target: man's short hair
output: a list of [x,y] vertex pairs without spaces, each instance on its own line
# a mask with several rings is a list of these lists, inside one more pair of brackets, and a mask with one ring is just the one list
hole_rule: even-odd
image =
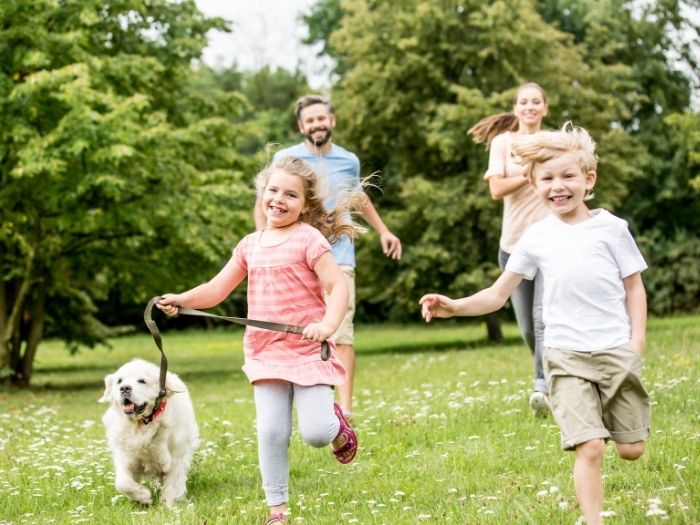
[[320,104],[325,105],[331,115],[335,114],[329,98],[319,95],[311,94],[313,95],[306,95],[297,100],[295,107],[295,113],[297,120],[301,120],[301,112],[306,108],[313,105]]

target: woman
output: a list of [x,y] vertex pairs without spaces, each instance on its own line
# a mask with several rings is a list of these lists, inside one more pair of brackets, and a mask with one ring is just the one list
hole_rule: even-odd
[[[495,115],[482,119],[468,131],[476,143],[485,143],[490,152],[488,169],[484,176],[489,185],[490,192],[493,199],[503,199],[504,205],[503,220],[498,254],[499,266],[503,270],[516,243],[529,226],[549,213],[545,206],[536,196],[523,173],[523,169],[512,157],[511,146],[516,135],[537,133],[548,110],[546,95],[542,87],[531,82],[521,85],[517,90],[512,112]],[[529,403],[535,417],[546,417],[549,411],[547,386],[542,365],[543,335],[542,306],[542,278],[537,276],[531,281],[523,280],[511,297],[511,301],[522,336],[535,358],[535,385]]]

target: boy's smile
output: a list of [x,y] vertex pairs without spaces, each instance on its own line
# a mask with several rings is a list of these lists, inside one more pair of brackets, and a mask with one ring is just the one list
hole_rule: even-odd
[[536,165],[534,169],[534,179],[535,191],[549,209],[559,218],[563,221],[572,224],[583,221],[589,217],[588,209],[583,200],[596,183],[596,171],[583,172],[576,154],[572,153],[567,153]]

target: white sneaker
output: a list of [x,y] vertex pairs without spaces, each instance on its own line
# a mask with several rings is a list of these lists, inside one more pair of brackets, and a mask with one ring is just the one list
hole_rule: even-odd
[[533,415],[537,418],[546,418],[550,412],[550,408],[548,399],[548,395],[542,392],[535,391],[531,396],[529,401],[529,405],[533,412]]

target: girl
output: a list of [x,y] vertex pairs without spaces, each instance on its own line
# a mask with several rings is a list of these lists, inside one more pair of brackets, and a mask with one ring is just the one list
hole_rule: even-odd
[[[499,266],[503,271],[516,243],[530,225],[548,214],[548,210],[535,194],[523,173],[523,168],[512,159],[511,145],[516,137],[540,132],[542,121],[548,110],[546,95],[542,87],[535,83],[525,83],[518,88],[512,112],[495,115],[482,119],[468,131],[477,143],[486,142],[486,148],[490,148],[489,165],[484,177],[488,182],[492,198],[504,200],[503,219],[498,258]],[[524,280],[510,298],[522,336],[535,358],[535,379],[534,390],[529,403],[535,417],[546,417],[549,411],[547,394],[548,390],[542,365],[543,338],[542,305],[542,284],[539,276],[532,281]]]
[[[355,236],[361,228],[352,222],[348,211],[351,198],[342,199],[331,212],[325,210],[317,176],[307,163],[296,157],[287,157],[276,161],[257,176],[256,185],[266,219],[264,228],[247,236],[235,247],[231,259],[213,279],[184,293],[164,295],[157,306],[168,315],[176,315],[178,306],[208,308],[219,304],[247,277],[248,316],[255,319],[305,326],[302,336],[247,327],[244,342],[245,361],[243,369],[253,386],[257,420],[259,463],[266,500],[271,512],[266,524],[287,521],[288,484],[288,449],[292,427],[292,401],[296,401],[299,431],[304,441],[317,448],[332,443],[333,453],[338,461],[345,464],[353,460],[357,450],[357,437],[334,400],[333,387],[346,381],[346,374],[331,342],[332,353],[328,362],[320,359],[320,344],[335,332],[346,311],[348,292],[342,273],[332,257],[330,243],[342,235]],[[324,301],[324,289],[329,297]]]

